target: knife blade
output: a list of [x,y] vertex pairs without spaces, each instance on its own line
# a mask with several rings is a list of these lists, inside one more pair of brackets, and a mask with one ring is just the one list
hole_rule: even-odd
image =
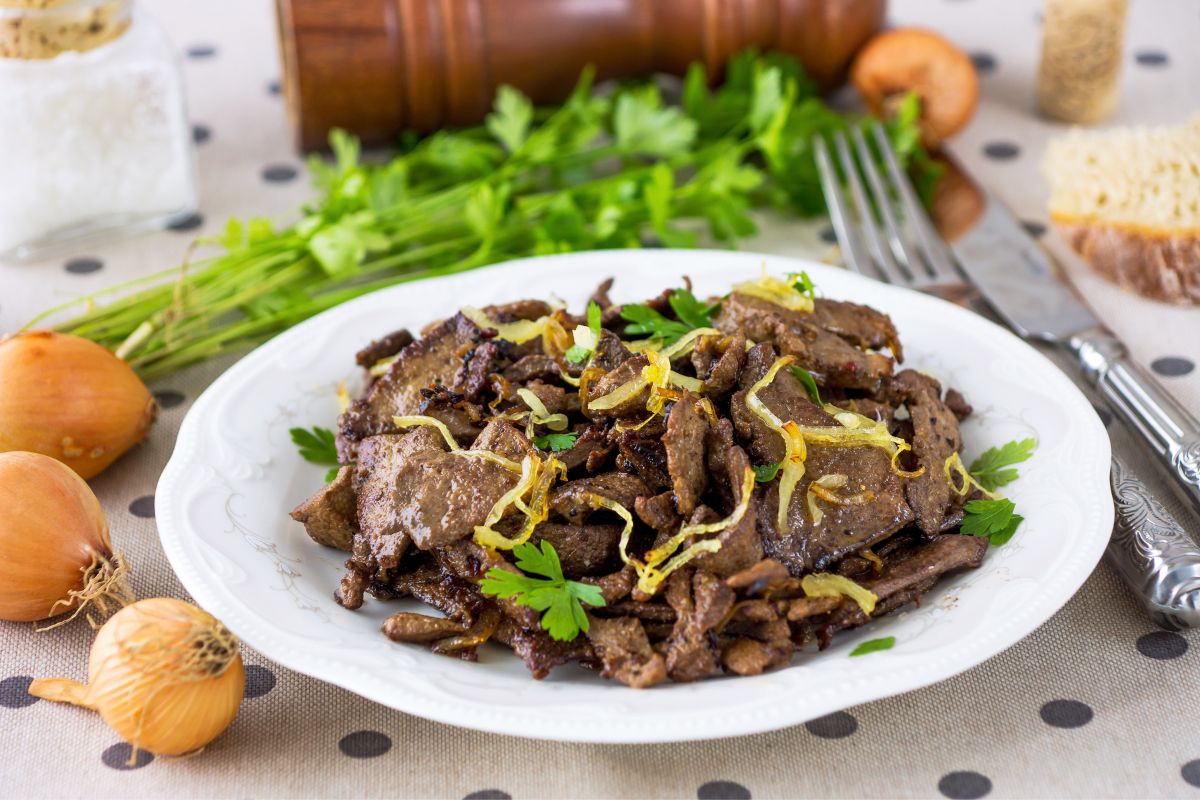
[[985,207],[975,223],[949,244],[958,264],[996,313],[1022,337],[1050,341],[1073,351],[1090,383],[1097,388],[1116,413],[1137,433],[1172,478],[1172,486],[1200,517],[1200,422],[1148,373],[1130,359],[1127,347],[1097,319],[1091,310],[1077,297],[1046,252],[1028,234],[1013,214],[991,194],[980,187]]

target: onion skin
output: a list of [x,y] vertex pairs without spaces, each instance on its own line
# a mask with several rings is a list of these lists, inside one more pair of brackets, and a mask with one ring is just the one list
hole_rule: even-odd
[[37,621],[72,609],[78,604],[70,600],[70,593],[84,590],[85,572],[99,558],[106,561],[114,558],[108,528],[101,506],[85,481],[63,463],[42,454],[23,452],[0,453],[0,619],[12,621]]
[[19,450],[41,453],[64,462],[86,480],[94,477],[147,435],[158,408],[150,392],[128,365],[102,346],[80,337],[48,331],[22,332],[0,342],[0,452]]
[[[28,692],[44,699],[81,705],[99,712],[106,723],[135,748],[166,756],[180,756],[199,751],[227,728],[235,718],[244,695],[245,672],[237,640],[215,618],[190,603],[171,598],[151,598],[134,603],[117,613],[102,627],[91,648],[87,687],[69,679],[35,679]],[[207,654],[197,663],[186,659],[199,653]]]

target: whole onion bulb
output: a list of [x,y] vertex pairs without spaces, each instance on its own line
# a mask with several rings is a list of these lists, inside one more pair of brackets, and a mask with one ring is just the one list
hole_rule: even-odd
[[87,686],[66,678],[36,679],[29,688],[30,694],[54,701],[67,702],[96,710],[111,727],[134,747],[161,755],[185,755],[204,747],[232,723],[244,695],[245,674],[237,639],[217,620],[192,604],[171,597],[140,600],[117,613],[101,628],[90,652]]
[[121,605],[133,599],[125,581],[126,568],[120,555],[114,555],[107,523],[98,501],[85,481],[63,463],[42,454],[23,452],[0,453],[0,619],[12,621],[35,621],[73,610],[77,613],[94,605],[103,613],[111,601]]
[[147,435],[158,408],[152,396],[128,364],[103,347],[80,337],[48,331],[22,332],[0,342],[0,452],[19,450],[46,454],[67,464],[85,479],[92,478]]

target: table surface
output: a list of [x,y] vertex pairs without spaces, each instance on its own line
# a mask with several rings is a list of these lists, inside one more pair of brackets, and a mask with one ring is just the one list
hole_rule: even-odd
[[[448,727],[399,713],[272,664],[247,649],[248,697],[233,727],[196,758],[129,760],[129,749],[95,714],[28,698],[28,676],[84,676],[91,631],[82,622],[39,634],[26,625],[0,623],[0,796],[246,796],[627,797],[944,796],[952,798],[1062,796],[1184,796],[1200,794],[1200,646],[1200,635],[1160,632],[1143,617],[1112,571],[1102,564],[1065,608],[1024,641],[975,669],[933,687],[839,712],[806,725],[762,735],[680,745],[594,746],[516,739]],[[164,25],[183,56],[201,178],[201,213],[180,228],[89,249],[58,261],[0,268],[0,331],[15,329],[38,309],[177,262],[193,236],[217,232],[229,216],[287,215],[310,195],[302,163],[293,152],[280,95],[272,4],[265,0],[210,0],[204,4],[143,0]],[[982,75],[983,102],[971,125],[953,144],[957,155],[1056,251],[1063,245],[1045,226],[1046,187],[1037,174],[1044,143],[1063,129],[1033,115],[1033,85],[1040,38],[1039,3],[1031,0],[895,0],[891,20],[940,29],[971,53]],[[92,483],[108,514],[116,544],[131,558],[138,596],[186,596],[157,543],[152,493],[189,403],[233,360],[223,358],[154,384],[164,411],[149,440]],[[1200,7],[1190,0],[1131,3],[1120,107],[1110,124],[1178,122],[1200,107]],[[1170,308],[1129,296],[1077,267],[1069,269],[1079,289],[1147,366],[1187,405],[1200,409],[1200,311]],[[818,258],[829,252],[825,226],[775,223],[744,248]],[[1136,457],[1125,433],[1113,424],[1114,446]]]

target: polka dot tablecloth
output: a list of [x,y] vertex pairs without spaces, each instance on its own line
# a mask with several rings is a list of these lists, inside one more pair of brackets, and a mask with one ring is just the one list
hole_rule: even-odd
[[[247,649],[247,698],[233,727],[197,758],[169,759],[136,754],[90,712],[34,700],[25,692],[32,676],[84,677],[91,631],[80,623],[37,634],[29,626],[0,623],[0,797],[425,796],[487,800],[542,797],[693,797],[711,799],[787,797],[1200,797],[1200,636],[1159,631],[1144,618],[1110,569],[1103,564],[1062,611],[1020,644],[974,669],[934,687],[832,714],[795,728],[754,736],[682,745],[590,746],[517,739],[457,729],[404,715],[272,664]],[[11,329],[45,306],[178,262],[192,237],[216,232],[229,216],[267,215],[284,218],[310,195],[302,161],[292,150],[279,88],[272,4],[268,0],[144,1],[167,28],[183,60],[201,179],[201,209],[166,231],[89,249],[51,262],[0,268],[0,330]],[[1040,33],[1039,4],[1031,0],[893,0],[892,21],[938,28],[966,48],[982,76],[983,103],[953,148],[970,169],[1018,213],[1029,232],[1060,253],[1061,244],[1047,228],[1038,162],[1047,140],[1063,130],[1033,115],[1033,86]],[[154,384],[162,412],[150,440],[93,482],[119,545],[133,564],[137,594],[187,596],[162,555],[155,532],[153,491],[181,420],[196,397],[233,359],[228,357]],[[1200,7],[1192,0],[1145,0],[1131,4],[1118,124],[1178,122],[1200,106]],[[1200,311],[1164,307],[1121,292],[1072,263],[1067,266],[1080,291],[1172,392],[1192,408],[1200,408]],[[747,248],[816,258],[829,252],[827,226],[769,221]],[[1112,424],[1115,446],[1137,457],[1120,425]]]

